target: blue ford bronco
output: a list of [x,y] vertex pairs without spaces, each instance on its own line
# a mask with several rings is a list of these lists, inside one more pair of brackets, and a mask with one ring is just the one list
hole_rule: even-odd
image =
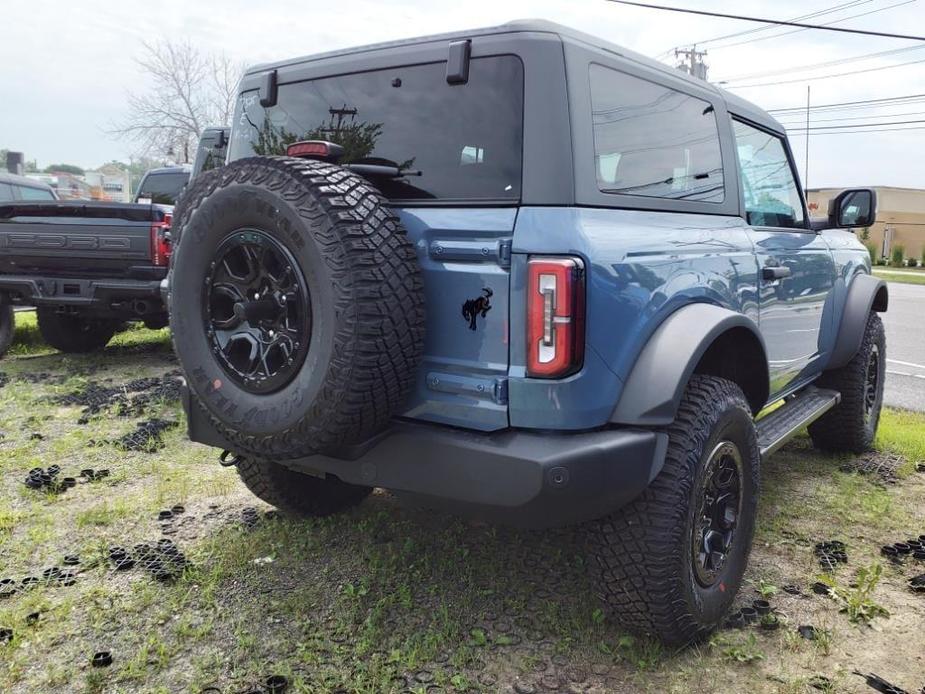
[[847,190],[835,199],[825,220],[810,220],[784,128],[767,113],[738,97],[604,41],[547,22],[524,21],[493,28],[369,46],[253,67],[242,78],[225,165],[195,178],[176,211],[169,303],[174,343],[187,379],[186,404],[190,439],[220,448],[255,495],[293,515],[324,516],[358,504],[377,486],[417,503],[529,527],[582,524],[600,597],[623,625],[678,645],[699,639],[721,622],[743,580],[755,525],[761,461],[808,424],[813,444],[828,451],[862,451],[870,445],[878,423],[884,382],[886,285],[871,276],[868,252],[848,229],[871,224],[877,201],[869,189]]

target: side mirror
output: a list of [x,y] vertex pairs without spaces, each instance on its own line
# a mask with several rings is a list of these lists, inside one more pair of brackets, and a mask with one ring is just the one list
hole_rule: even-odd
[[218,131],[217,139],[214,145],[214,149],[222,149],[226,147],[227,143],[227,136],[225,128]]
[[877,209],[876,193],[871,189],[847,189],[830,201],[828,212],[828,224],[830,228],[855,228],[871,226],[875,221]]

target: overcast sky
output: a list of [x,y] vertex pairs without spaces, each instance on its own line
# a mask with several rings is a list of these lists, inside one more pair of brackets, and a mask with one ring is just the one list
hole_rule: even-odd
[[[411,36],[496,24],[517,18],[538,17],[566,24],[654,57],[677,45],[698,42],[757,27],[744,22],[625,7],[600,0],[352,0],[341,2],[310,0],[124,0],[103,2],[46,0],[4,1],[0,59],[0,147],[23,151],[41,166],[64,162],[92,168],[112,159],[127,161],[133,150],[133,143],[113,139],[105,130],[123,117],[126,93],[145,89],[145,77],[132,59],[141,54],[141,40],[183,37],[209,50],[250,63]],[[807,77],[854,71],[925,59],[925,43],[801,30],[782,37],[726,47],[721,45],[793,30],[779,29],[706,44],[711,82],[902,48],[914,49],[872,59],[736,82],[741,85],[799,79],[791,83],[733,90],[767,109],[805,105]],[[809,186],[890,185],[925,188],[925,128],[888,133],[814,134],[810,141]],[[806,21],[822,22],[904,4],[836,25],[903,33],[925,33],[925,0],[743,0],[733,3],[699,0],[663,0],[665,4],[785,19],[848,3],[852,7]],[[812,81],[812,102],[819,104],[925,93],[925,61],[912,65]],[[819,126],[925,119],[924,102],[874,110],[818,114],[817,119],[855,117],[859,120],[818,122]],[[805,138],[795,135],[791,140],[802,175]]]

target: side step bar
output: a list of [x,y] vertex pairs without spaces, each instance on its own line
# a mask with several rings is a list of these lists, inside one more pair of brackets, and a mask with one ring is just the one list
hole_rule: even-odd
[[763,459],[777,451],[803,428],[816,420],[839,403],[841,396],[838,391],[817,388],[813,386],[809,386],[775,410],[759,420],[756,424],[761,457]]

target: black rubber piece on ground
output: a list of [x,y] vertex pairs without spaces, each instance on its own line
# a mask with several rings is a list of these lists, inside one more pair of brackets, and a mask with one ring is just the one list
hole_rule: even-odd
[[78,555],[65,555],[62,561],[63,565],[68,566],[74,566],[79,564],[80,560]]
[[[669,443],[662,472],[636,500],[613,514],[585,526],[599,595],[620,624],[635,631],[653,634],[668,645],[684,645],[705,636],[718,625],[736,597],[746,568],[754,529],[759,486],[760,455],[750,407],[740,388],[730,381],[712,376],[694,375],[687,386],[673,423],[668,427]],[[695,518],[695,497],[708,457],[722,440],[734,442],[742,456],[741,503],[734,543],[713,585],[703,587],[694,574],[692,534],[699,520]]]
[[797,628],[799,635],[803,638],[807,640],[815,640],[817,636],[817,632],[815,627],[810,625],[802,625]]
[[26,615],[25,620],[26,624],[31,626],[37,624],[41,616],[41,612],[33,612]]
[[172,519],[174,514],[172,510],[161,510],[158,515],[158,520],[167,520]]
[[0,306],[0,356],[3,356],[8,350],[14,338],[15,332],[15,315],[13,306],[7,303]]
[[759,599],[753,601],[753,607],[757,613],[757,614],[762,616],[770,614],[772,608],[769,602],[765,600]]
[[288,679],[282,675],[271,675],[266,678],[265,683],[265,688],[268,694],[282,694],[288,687]]
[[854,670],[853,674],[863,677],[869,687],[883,694],[909,694],[907,691],[887,681],[881,677],[873,673],[864,673]]
[[815,594],[828,596],[831,592],[830,587],[822,582],[816,582],[812,584],[811,589]]
[[8,642],[12,640],[14,633],[11,628],[4,627],[0,627],[0,643]]
[[91,660],[92,667],[106,667],[112,664],[113,660],[111,652],[107,651],[101,651],[94,654]]
[[[373,491],[371,487],[352,485],[330,476],[324,479],[294,471],[282,465],[272,462],[247,458],[240,461],[236,468],[240,477],[249,490],[259,498],[291,516],[302,517],[318,517],[331,515],[359,504]],[[250,521],[246,514],[243,518],[245,525],[251,525],[257,521],[255,514]]]
[[118,322],[111,320],[90,318],[85,316],[58,313],[55,308],[38,306],[36,310],[38,326],[43,339],[47,344],[62,352],[69,353],[85,353],[99,350],[106,346],[115,333]]
[[[343,168],[326,163],[282,157],[259,157],[239,160],[195,178],[175,209],[173,238],[179,239],[171,270],[170,315],[175,350],[197,402],[221,434],[241,453],[275,459],[296,458],[367,440],[382,429],[400,411],[414,383],[423,352],[424,328],[424,292],[416,251],[391,206],[368,181]],[[308,289],[312,305],[311,347],[304,366],[291,380],[272,393],[251,392],[233,378],[213,353],[205,327],[204,303],[190,298],[203,296],[203,283],[220,243],[242,227],[258,230],[291,253]]]
[[[819,387],[836,390],[841,393],[841,402],[808,427],[809,433],[815,446],[820,449],[835,452],[844,451],[859,454],[870,448],[878,425],[883,398],[883,389],[886,373],[886,344],[884,328],[879,315],[872,311],[868,317],[860,349],[848,364],[841,368],[823,373],[816,383]],[[875,346],[878,351],[878,366],[877,391],[874,407],[869,417],[865,416],[865,390],[871,353]]]
[[745,624],[752,624],[758,620],[758,613],[756,609],[752,607],[745,607],[741,609],[741,615]]

